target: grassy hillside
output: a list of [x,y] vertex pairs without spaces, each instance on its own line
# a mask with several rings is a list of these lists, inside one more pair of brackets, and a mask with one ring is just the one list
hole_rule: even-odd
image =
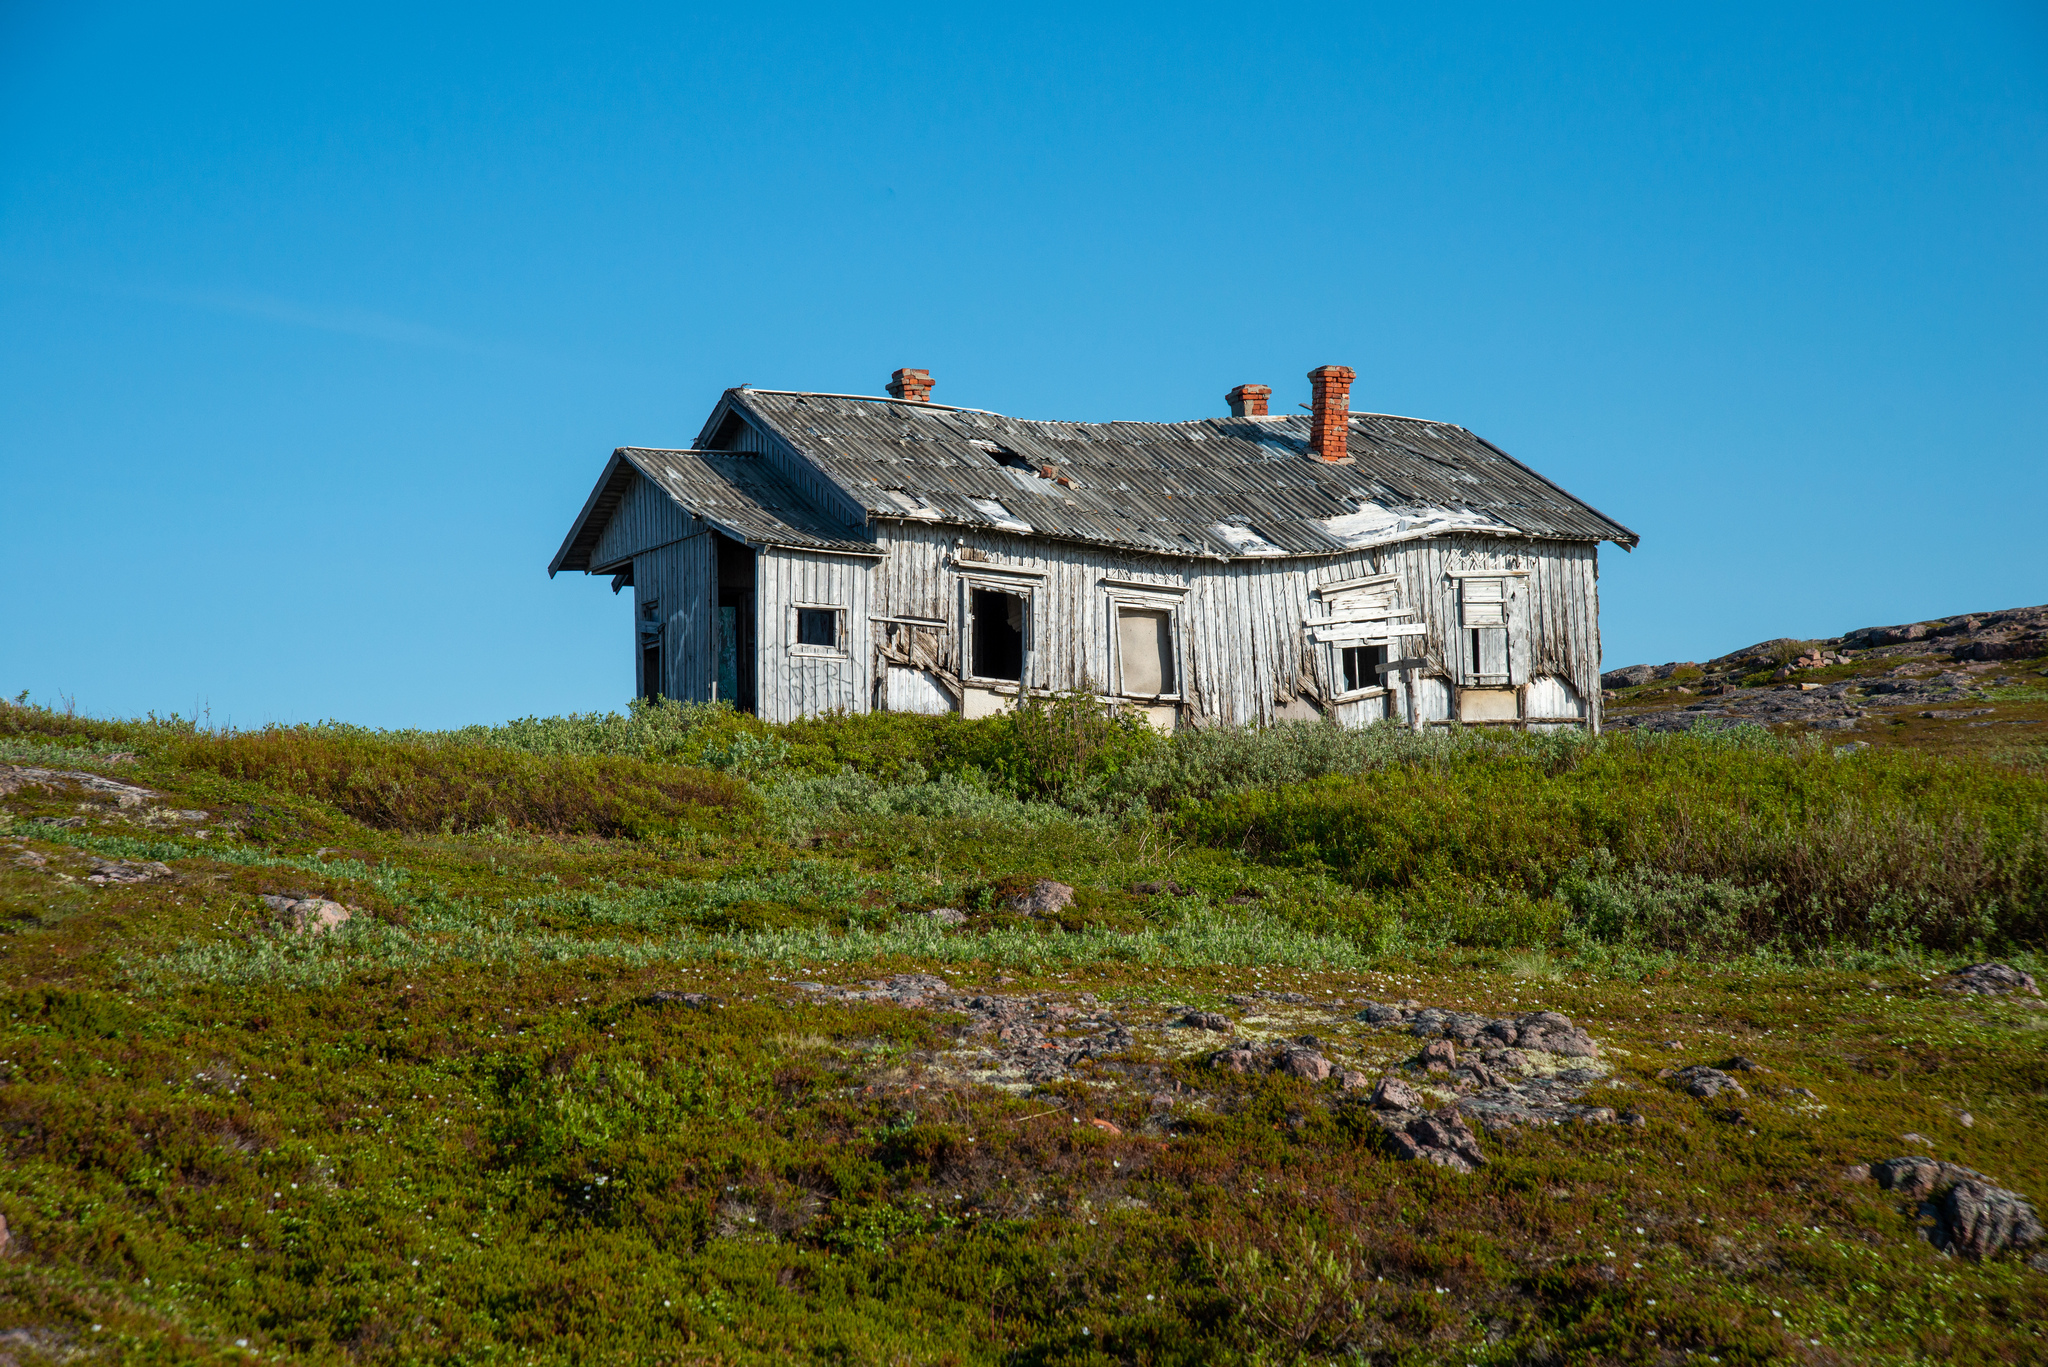
[[[1954,996],[1946,972],[1989,957],[2037,972],[2048,931],[2048,781],[2037,769],[1736,731],[1585,739],[1297,727],[1156,737],[1077,698],[1006,719],[845,717],[771,728],[719,708],[664,706],[433,734],[331,725],[221,734],[172,719],[114,723],[0,705],[0,1217],[0,1360],[1111,1362],[2041,1361],[2048,1277],[2019,1256],[1951,1258],[1918,1236],[1926,1220],[1851,1166],[1928,1152],[2037,1199],[2048,1196],[2048,1015],[2027,996]],[[1398,1002],[1510,1019],[1541,1009],[1569,1015],[1601,1048],[1575,1072],[1525,1074],[1557,1107],[1479,1134],[1477,1172],[1404,1161],[1361,1085],[1393,1075],[1456,1103],[1449,1078],[1413,1064],[1421,1040],[1361,1013]],[[1741,1057],[1745,1098],[1695,1099],[1672,1070]],[[1265,1059],[1315,1054],[1331,1075],[1216,1066],[1233,1039]],[[1069,904],[1027,915],[1013,901],[1043,878],[1074,888]],[[316,900],[353,909],[326,934],[292,928]]]

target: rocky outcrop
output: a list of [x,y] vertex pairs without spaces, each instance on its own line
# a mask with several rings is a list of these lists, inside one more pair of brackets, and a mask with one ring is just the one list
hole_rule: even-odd
[[[1825,641],[1768,640],[1699,664],[1633,665],[1604,672],[1601,685],[1614,696],[1605,721],[1610,728],[1665,732],[1746,723],[1765,725],[1796,724],[1819,730],[1852,730],[1871,709],[1979,700],[1982,674],[1998,662],[2048,656],[2048,605],[1893,626],[1862,628]],[[1866,666],[1854,677],[1810,677],[1813,671],[1849,664]],[[1963,709],[1947,709],[1933,719],[1956,720]],[[1655,685],[1682,675],[1687,687]],[[1963,725],[1997,725],[1997,721],[1970,720]]]
[[1871,1166],[1871,1174],[1882,1187],[1917,1203],[1917,1213],[1929,1223],[1922,1234],[1942,1250],[1975,1260],[1990,1258],[2008,1250],[2021,1251],[2042,1243],[2045,1234],[2036,1210],[2024,1195],[1999,1186],[1981,1172],[1918,1155],[1893,1158]]

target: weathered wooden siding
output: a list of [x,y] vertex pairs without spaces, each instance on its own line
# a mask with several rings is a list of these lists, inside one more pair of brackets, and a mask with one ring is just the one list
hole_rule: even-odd
[[1568,680],[1597,720],[1599,646],[1594,585],[1595,547],[1575,542],[1506,542],[1490,537],[1447,537],[1314,560],[1241,560],[1223,563],[1107,553],[1096,548],[888,520],[878,527],[886,557],[873,571],[873,615],[940,619],[946,623],[946,657],[957,677],[961,667],[959,576],[975,572],[977,554],[990,565],[1042,573],[1030,586],[1035,627],[1027,671],[1035,689],[1107,689],[1114,657],[1114,595],[1103,579],[1182,590],[1176,623],[1181,689],[1190,716],[1205,723],[1271,722],[1278,707],[1304,695],[1326,708],[1341,688],[1333,649],[1310,642],[1303,625],[1315,586],[1382,573],[1398,574],[1405,602],[1428,629],[1393,652],[1426,660],[1423,676],[1437,680],[1410,700],[1397,696],[1391,712],[1407,718],[1418,705],[1425,721],[1451,716],[1451,692],[1462,673],[1458,581],[1446,571],[1491,568],[1528,570],[1510,581],[1510,660],[1513,683],[1548,673]]
[[[770,548],[760,552],[757,581],[758,713],[765,721],[784,722],[837,709],[858,712],[869,711],[874,675],[870,597],[873,560]],[[797,644],[796,605],[837,608],[841,613],[841,652],[829,653]]]
[[714,669],[711,603],[715,602],[716,564],[713,537],[708,531],[649,550],[633,557],[636,631],[635,646],[638,650],[637,623],[644,618],[646,605],[655,603],[663,627],[661,689],[663,695],[692,702],[709,700]]
[[593,568],[607,567],[654,548],[695,535],[705,528],[660,488],[637,473],[616,511],[604,528],[590,557]]
[[[1311,642],[1303,626],[1316,586],[1377,574],[1397,574],[1403,600],[1427,631],[1399,642],[1392,654],[1425,659],[1412,698],[1391,675],[1395,695],[1382,704],[1342,704],[1343,720],[1384,714],[1424,722],[1450,719],[1467,664],[1456,570],[1510,569],[1508,642],[1511,683],[1524,686],[1547,675],[1567,682],[1590,726],[1599,726],[1597,551],[1591,544],[1451,536],[1319,559],[1191,561],[904,521],[885,521],[878,528],[882,561],[769,548],[761,553],[756,585],[758,706],[764,720],[783,721],[836,709],[865,711],[886,696],[886,664],[876,651],[874,618],[937,619],[940,656],[957,686],[962,669],[962,577],[980,566],[1031,570],[1042,577],[1010,581],[1031,597],[1033,629],[1026,669],[1033,689],[1109,691],[1115,684],[1117,599],[1158,591],[1175,612],[1176,684],[1188,719],[1202,723],[1269,722],[1304,698],[1328,713],[1342,689],[1335,648]],[[658,601],[664,628],[663,691],[680,699],[709,699],[715,674],[716,553],[709,530],[646,480],[637,480],[600,539],[593,564],[633,561],[636,604]],[[796,644],[796,603],[840,609],[844,652],[822,653]],[[1558,715],[1546,693],[1525,693],[1528,715]]]

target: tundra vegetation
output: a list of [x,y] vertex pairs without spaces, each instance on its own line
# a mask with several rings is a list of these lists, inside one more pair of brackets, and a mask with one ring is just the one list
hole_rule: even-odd
[[[1928,1241],[1928,1216],[1856,1170],[1903,1154],[1945,1159],[2038,1201],[2048,1193],[2048,1016],[2028,993],[1956,993],[1953,971],[1991,958],[2032,973],[2048,931],[2048,783],[2038,766],[1736,729],[1587,737],[1291,726],[1161,736],[1077,696],[983,721],[867,714],[770,727],[721,707],[668,704],[443,732],[377,732],[335,723],[239,732],[0,705],[0,1360],[1035,1363],[2042,1361],[2048,1287],[2040,1243],[1973,1260]],[[1602,1051],[1577,1121],[1478,1129],[1478,1170],[1402,1160],[1358,1079],[1430,1085],[1411,1039],[1360,1019],[1367,1003],[1569,1017]],[[975,1010],[1058,1066],[968,1068]],[[1216,1066],[1282,1047],[1335,1060],[1333,1074]],[[1741,1105],[1686,1090],[1702,1064],[1741,1079]],[[949,985],[943,1008],[859,987],[911,981]],[[1093,1020],[1107,1044],[1063,1052],[1058,1025]]]

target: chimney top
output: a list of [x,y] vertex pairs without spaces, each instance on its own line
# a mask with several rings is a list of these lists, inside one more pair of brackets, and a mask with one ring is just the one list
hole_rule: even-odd
[[1241,384],[1230,390],[1225,397],[1230,407],[1230,415],[1234,417],[1268,417],[1268,401],[1272,392],[1269,386],[1254,384]]
[[893,398],[928,404],[934,384],[927,369],[898,369],[893,374],[886,390]]
[[1348,462],[1349,393],[1356,372],[1348,366],[1325,365],[1308,372],[1312,385],[1312,399],[1309,450],[1319,459],[1327,463]]

